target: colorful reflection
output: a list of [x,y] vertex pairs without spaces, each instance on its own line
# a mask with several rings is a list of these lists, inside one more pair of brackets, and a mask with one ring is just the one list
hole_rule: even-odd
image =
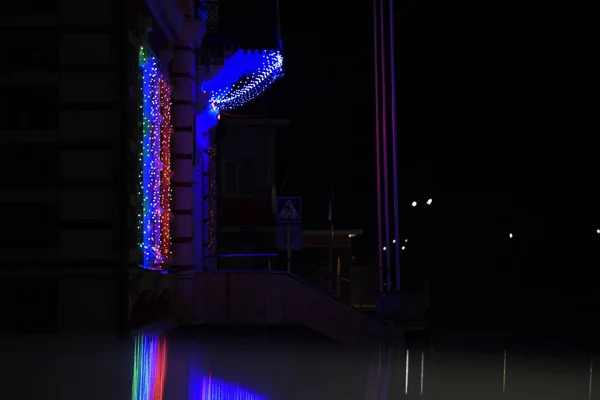
[[250,390],[234,384],[218,379],[213,378],[212,372],[203,372],[209,370],[208,365],[196,358],[190,365],[189,386],[189,395],[188,400],[268,400],[268,398],[256,394]]
[[148,335],[142,334],[135,337],[134,363],[132,390],[132,400],[162,400],[166,373],[166,338],[155,335]]
[[200,390],[191,396],[190,395],[190,400],[267,400],[267,398],[257,395],[249,390],[227,382],[213,378],[211,373],[206,377],[202,378]]
[[391,363],[393,357],[390,348],[386,348],[380,344],[377,354],[371,358],[368,369],[368,373],[364,396],[365,400],[387,400],[390,396]]

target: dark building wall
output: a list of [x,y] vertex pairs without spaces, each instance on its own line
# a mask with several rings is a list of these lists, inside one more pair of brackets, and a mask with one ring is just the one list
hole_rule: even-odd
[[0,158],[0,167],[8,173],[0,192],[0,204],[6,211],[0,241],[0,271],[3,281],[1,297],[11,309],[3,320],[3,328],[34,331],[92,327],[115,329],[125,318],[126,304],[127,230],[128,222],[123,205],[129,197],[125,191],[127,178],[135,173],[125,164],[127,159],[135,160],[134,147],[128,150],[125,131],[127,110],[125,97],[127,88],[126,31],[123,2],[107,0],[94,3],[92,12],[87,4],[71,0],[20,3],[26,8],[11,5],[3,8],[1,45],[10,59],[0,64],[0,105],[6,118],[0,119],[0,145],[7,156]]

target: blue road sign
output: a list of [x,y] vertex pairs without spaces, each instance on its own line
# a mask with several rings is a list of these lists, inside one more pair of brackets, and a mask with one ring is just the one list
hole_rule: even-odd
[[281,223],[300,223],[302,220],[302,199],[299,197],[277,197],[277,209],[276,222]]
[[278,224],[276,230],[276,245],[279,250],[289,250],[298,251],[302,249],[302,230],[300,224]]

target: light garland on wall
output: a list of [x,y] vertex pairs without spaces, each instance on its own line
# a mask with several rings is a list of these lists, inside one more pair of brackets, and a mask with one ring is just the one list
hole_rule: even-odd
[[161,127],[161,147],[160,154],[162,166],[161,177],[161,207],[162,211],[161,238],[161,254],[166,257],[167,262],[172,254],[171,245],[172,241],[171,232],[171,221],[173,216],[171,208],[172,200],[172,195],[171,178],[173,174],[171,163],[171,140],[173,129],[171,119],[171,87],[162,76],[159,81],[160,89],[160,101],[162,118]]
[[203,91],[210,94],[209,104],[215,104],[219,110],[230,110],[241,106],[261,94],[277,79],[283,75],[283,57],[279,50],[267,51],[245,51],[241,50],[225,60],[225,65],[216,77],[203,85]]
[[142,253],[141,267],[151,269],[162,269],[166,267],[170,259],[171,249],[171,178],[172,172],[171,167],[170,150],[172,130],[171,121],[170,97],[171,89],[159,72],[158,61],[146,47],[142,46],[139,55],[139,63],[142,74],[141,88],[143,97],[141,108],[141,133],[140,174],[140,189],[139,193],[142,205],[139,215],[139,247]]

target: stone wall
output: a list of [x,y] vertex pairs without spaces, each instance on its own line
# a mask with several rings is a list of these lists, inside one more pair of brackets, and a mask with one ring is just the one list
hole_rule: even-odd
[[174,282],[173,315],[177,324],[288,325],[302,325],[340,342],[348,344],[366,342],[383,337],[391,332],[392,328],[384,322],[364,314],[358,310],[294,276],[284,273],[211,273],[193,274],[177,274]]

